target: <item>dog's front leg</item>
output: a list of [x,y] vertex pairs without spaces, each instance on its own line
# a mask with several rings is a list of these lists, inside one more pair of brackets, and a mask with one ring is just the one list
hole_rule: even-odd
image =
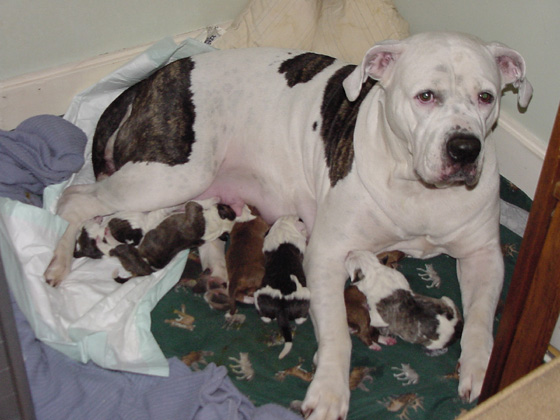
[[493,338],[492,331],[495,312],[503,284],[504,268],[502,253],[498,244],[493,244],[479,250],[474,254],[466,258],[458,258],[457,269],[461,290],[465,323],[462,335],[461,342],[459,395],[465,400],[474,401],[480,394],[493,345]]
[[346,317],[344,298],[344,286],[347,276],[344,266],[344,255],[338,255],[329,250],[333,241],[322,241],[322,246],[318,250],[312,239],[308,247],[305,258],[305,266],[307,279],[311,294],[310,310],[318,343],[318,349],[315,361],[317,365],[314,378],[308,389],[302,408],[303,413],[310,419],[333,420],[345,418],[348,410],[350,394],[349,387],[349,373],[351,349],[351,344]]

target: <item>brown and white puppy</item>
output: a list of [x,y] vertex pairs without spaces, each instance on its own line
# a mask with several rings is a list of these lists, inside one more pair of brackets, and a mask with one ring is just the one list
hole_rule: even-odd
[[345,261],[346,268],[354,285],[366,297],[370,318],[370,325],[380,329],[383,335],[394,334],[409,342],[423,345],[428,353],[432,355],[440,354],[461,335],[463,323],[462,318],[458,309],[451,299],[444,297],[437,299],[417,294],[413,292],[405,278],[396,271],[390,268],[379,264],[376,255],[368,251],[351,251]]
[[306,285],[306,280],[302,264],[306,245],[306,231],[304,226],[297,216],[281,216],[273,225],[264,240],[265,273],[262,283],[262,287],[254,293],[255,305],[263,321],[267,322],[276,319],[286,344],[279,356],[280,360],[287,355],[292,347],[292,334],[290,320],[300,325],[307,319],[310,301],[310,293]]
[[352,334],[356,335],[366,346],[373,350],[382,350],[378,343],[379,339],[379,330],[375,327],[371,326],[371,322],[367,300],[366,296],[355,286],[351,285],[345,289],[344,294],[347,318],[349,328]]
[[265,259],[263,251],[264,239],[269,227],[255,207],[249,206],[252,214],[256,216],[253,220],[237,223],[233,227],[229,235],[230,239],[229,245],[226,254],[226,265],[228,277],[229,310],[226,316],[229,317],[233,316],[237,310],[236,302],[240,302],[250,304],[254,304],[254,294],[261,286],[265,271]]
[[124,268],[130,275],[126,277],[115,276],[115,280],[121,284],[133,277],[148,275],[166,266],[180,251],[200,245],[207,241],[215,240],[225,233],[230,231],[236,218],[235,213],[230,206],[217,203],[216,198],[199,201],[189,201],[185,205],[143,213],[137,212],[123,212],[86,222],[80,232],[74,253],[74,257],[100,258],[105,255],[118,258]]
[[[380,351],[381,347],[378,343],[389,345],[397,344],[393,337],[381,335],[378,328],[371,326],[371,321],[367,299],[365,295],[355,285],[351,285],[345,288],[344,295],[348,325],[351,333],[355,335],[372,350]],[[398,263],[406,255],[400,251],[396,250],[381,253],[377,255],[378,260],[384,265],[395,269]]]

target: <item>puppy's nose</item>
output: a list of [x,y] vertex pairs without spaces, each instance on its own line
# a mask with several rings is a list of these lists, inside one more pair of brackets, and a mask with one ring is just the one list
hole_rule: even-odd
[[452,160],[456,163],[466,164],[473,163],[479,155],[481,148],[481,141],[475,136],[462,134],[464,135],[456,135],[450,138],[447,143],[447,153]]

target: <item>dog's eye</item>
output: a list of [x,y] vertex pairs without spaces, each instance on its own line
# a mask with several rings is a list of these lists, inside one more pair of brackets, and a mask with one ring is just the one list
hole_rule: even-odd
[[421,102],[424,103],[429,103],[435,100],[435,96],[434,92],[430,91],[425,91],[420,93],[415,97]]
[[493,103],[494,99],[494,97],[491,93],[487,92],[481,92],[478,97],[480,102],[485,104],[489,104]]

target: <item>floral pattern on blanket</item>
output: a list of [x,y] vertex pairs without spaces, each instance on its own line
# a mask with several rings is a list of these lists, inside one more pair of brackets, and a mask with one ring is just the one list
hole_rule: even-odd
[[[190,255],[182,279],[159,303],[152,312],[152,331],[166,357],[178,357],[194,370],[204,369],[209,363],[227,366],[230,377],[240,390],[257,405],[273,402],[297,410],[313,376],[313,356],[317,348],[311,321],[307,321],[294,330],[294,344],[291,352],[283,360],[277,359],[284,343],[275,323],[267,324],[262,322],[253,306],[238,304],[239,312],[246,316],[243,323],[234,325],[227,323],[223,312],[211,309],[200,293],[195,293],[192,280],[200,274],[198,254],[195,249]],[[457,363],[460,353],[460,343],[454,343],[446,354],[434,357],[427,356],[421,347],[401,340],[394,346],[384,346],[381,351],[372,351],[352,335],[353,344],[350,379],[351,397],[349,419],[398,419],[402,420],[435,419],[443,420],[454,419],[475,405],[462,402],[457,394],[458,378]],[[414,291],[433,297],[450,296],[460,307],[461,301],[454,259],[445,254],[428,260],[406,258],[396,267],[405,275]],[[502,225],[501,234],[506,272],[506,280],[496,317],[496,329],[516,260],[521,238]],[[502,178],[501,198],[529,211],[531,202],[521,191]]]

